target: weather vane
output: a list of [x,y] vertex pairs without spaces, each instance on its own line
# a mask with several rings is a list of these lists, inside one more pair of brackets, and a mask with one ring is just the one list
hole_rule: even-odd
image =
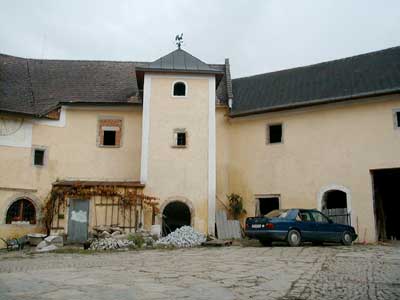
[[183,43],[183,33],[182,33],[179,35],[180,34],[176,35],[175,40],[175,42],[178,47],[178,49],[181,49],[181,47]]

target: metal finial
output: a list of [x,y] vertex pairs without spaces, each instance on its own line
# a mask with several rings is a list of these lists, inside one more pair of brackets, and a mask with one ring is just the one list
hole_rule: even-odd
[[181,49],[181,47],[183,43],[183,33],[182,33],[179,35],[180,34],[176,35],[175,40],[175,42],[178,47],[178,49]]

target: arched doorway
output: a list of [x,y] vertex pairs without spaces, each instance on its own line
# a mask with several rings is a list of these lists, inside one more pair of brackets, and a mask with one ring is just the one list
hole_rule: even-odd
[[324,209],[347,208],[347,196],[345,192],[338,190],[330,190],[326,192],[325,192],[323,196],[322,203],[322,209]]
[[348,203],[347,194],[344,190],[332,189],[324,192],[322,196],[321,203],[321,211],[325,214],[329,216],[334,222],[342,224],[346,224],[351,225],[351,218],[350,213],[348,207]]
[[162,212],[162,233],[164,236],[169,234],[171,232],[175,231],[176,229],[186,225],[191,226],[191,217],[192,219],[191,211],[188,205],[183,202],[179,201],[170,201],[164,208]]

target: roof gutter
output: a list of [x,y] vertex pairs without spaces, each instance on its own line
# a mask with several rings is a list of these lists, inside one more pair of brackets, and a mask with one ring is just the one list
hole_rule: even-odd
[[284,105],[275,106],[267,108],[263,108],[250,110],[234,113],[230,113],[229,116],[232,118],[242,117],[252,115],[288,110],[307,107],[326,104],[343,102],[347,100],[354,100],[364,98],[368,98],[377,96],[381,96],[393,94],[400,93],[400,86],[399,88],[382,90],[377,92],[371,92],[355,94],[350,96],[340,97],[334,97],[315,100],[304,102],[295,103]]

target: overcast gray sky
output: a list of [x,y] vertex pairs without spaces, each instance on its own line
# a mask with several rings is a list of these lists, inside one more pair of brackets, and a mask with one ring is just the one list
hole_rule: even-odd
[[0,53],[24,57],[54,59],[109,60],[152,61],[168,53],[176,48],[173,41],[176,34],[183,31],[185,43],[184,49],[207,63],[223,63],[226,57],[230,58],[232,74],[234,78],[316,63],[400,45],[400,0],[265,0],[261,1],[215,0],[190,1],[186,0],[98,1],[57,1],[53,0],[39,1],[0,0]]

